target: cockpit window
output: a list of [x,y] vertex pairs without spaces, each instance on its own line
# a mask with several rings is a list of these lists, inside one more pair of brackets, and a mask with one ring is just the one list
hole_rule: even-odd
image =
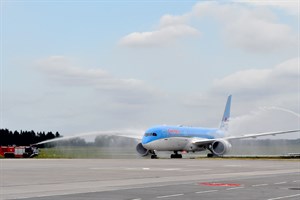
[[155,133],[145,133],[144,137],[145,135],[145,137],[152,136],[157,136],[157,134]]

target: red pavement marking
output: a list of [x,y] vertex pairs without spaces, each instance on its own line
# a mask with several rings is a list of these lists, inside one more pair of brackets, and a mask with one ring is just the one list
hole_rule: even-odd
[[242,184],[230,183],[216,183],[206,182],[202,182],[204,183],[199,183],[199,185],[212,186],[217,186],[232,187],[237,187],[241,185]]

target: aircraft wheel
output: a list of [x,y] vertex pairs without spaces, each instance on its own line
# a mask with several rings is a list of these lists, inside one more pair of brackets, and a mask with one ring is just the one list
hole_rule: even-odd
[[176,158],[182,158],[182,155],[180,154],[171,154],[171,159]]
[[152,156],[151,154],[151,159],[157,159],[157,155],[153,154]]
[[212,153],[208,153],[207,156],[208,158],[212,158],[214,155]]

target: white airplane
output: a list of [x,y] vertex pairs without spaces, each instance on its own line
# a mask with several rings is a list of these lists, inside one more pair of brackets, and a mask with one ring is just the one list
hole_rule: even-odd
[[152,159],[157,158],[156,151],[173,151],[175,154],[171,154],[171,158],[182,158],[182,155],[178,153],[183,151],[190,152],[209,150],[212,153],[207,155],[210,157],[213,156],[221,156],[227,153],[231,148],[230,140],[242,139],[247,138],[254,138],[262,136],[282,134],[288,133],[299,132],[300,130],[294,130],[271,132],[260,133],[243,135],[239,136],[233,136],[225,137],[225,133],[227,132],[228,122],[230,115],[231,99],[231,95],[229,95],[227,101],[221,123],[219,128],[188,127],[182,126],[157,126],[149,128],[145,133],[140,143],[136,147],[137,152],[142,156],[146,156],[150,154]]

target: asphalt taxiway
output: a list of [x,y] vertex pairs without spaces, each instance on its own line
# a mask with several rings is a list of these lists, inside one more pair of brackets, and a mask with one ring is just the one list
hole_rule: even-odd
[[237,199],[242,200],[263,199],[267,200],[288,199],[300,199],[300,160],[286,160],[282,159],[274,160],[221,159],[160,159],[156,160],[146,159],[27,159],[0,159],[0,199],[11,199],[60,200],[103,200],[101,199],[115,200],[178,199]]

